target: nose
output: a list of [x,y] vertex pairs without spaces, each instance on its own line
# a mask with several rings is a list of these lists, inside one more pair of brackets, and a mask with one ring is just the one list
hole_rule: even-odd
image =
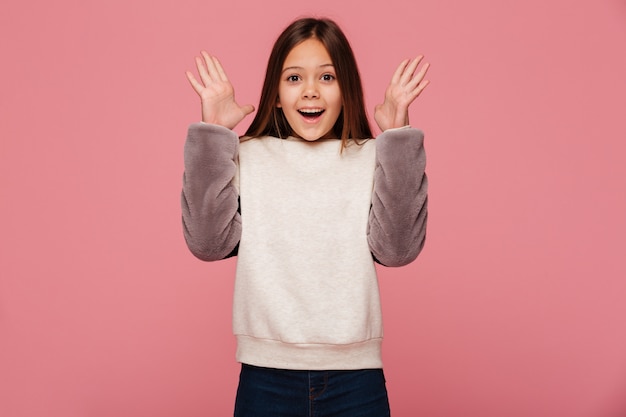
[[303,97],[307,99],[319,98],[319,90],[316,82],[314,81],[308,81],[304,86],[303,93]]

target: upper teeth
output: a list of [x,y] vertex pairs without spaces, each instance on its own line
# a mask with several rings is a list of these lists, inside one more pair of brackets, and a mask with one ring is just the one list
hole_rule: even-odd
[[323,111],[323,109],[301,109],[300,112],[307,113],[317,113]]

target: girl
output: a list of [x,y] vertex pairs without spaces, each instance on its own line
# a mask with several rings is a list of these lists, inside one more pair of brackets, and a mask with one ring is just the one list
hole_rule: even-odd
[[408,107],[428,84],[424,77],[429,64],[419,67],[421,57],[402,62],[393,76],[383,103],[375,108],[375,120],[383,133],[373,140],[365,110],[359,73],[349,42],[332,20],[307,18],[294,21],[278,38],[270,55],[258,112],[242,140],[231,130],[254,109],[251,105],[240,106],[235,100],[233,89],[218,59],[204,52],[196,60],[200,81],[189,72],[185,75],[202,100],[202,123],[191,124],[184,150],[185,166],[182,200],[184,234],[191,253],[207,262],[238,255],[233,308],[233,327],[237,340],[236,358],[242,365],[234,416],[389,416],[389,408],[381,359],[382,323],[375,262],[388,266],[403,266],[416,258],[424,243],[427,213],[427,187],[422,132],[408,126]]

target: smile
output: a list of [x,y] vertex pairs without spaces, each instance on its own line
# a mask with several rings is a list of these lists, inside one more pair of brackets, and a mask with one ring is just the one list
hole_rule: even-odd
[[305,118],[308,119],[313,120],[317,118],[322,115],[322,113],[326,110],[322,109],[301,109],[297,111]]

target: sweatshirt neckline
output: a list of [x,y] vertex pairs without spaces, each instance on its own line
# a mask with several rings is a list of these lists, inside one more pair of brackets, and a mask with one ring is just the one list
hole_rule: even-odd
[[330,141],[340,141],[340,139],[334,138],[320,138],[313,141],[309,141],[298,137],[292,136],[287,136],[289,137],[282,139],[284,140],[297,142],[314,143]]

